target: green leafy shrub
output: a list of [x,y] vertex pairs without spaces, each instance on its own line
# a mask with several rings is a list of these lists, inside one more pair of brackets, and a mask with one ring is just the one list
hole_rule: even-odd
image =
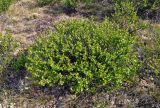
[[160,8],[160,0],[113,0],[117,3],[128,2],[132,3],[136,11],[136,12],[138,15],[139,16],[142,18],[152,18],[156,17],[157,13],[158,15],[158,11]]
[[144,19],[149,19],[147,18],[151,19],[155,19],[159,13],[159,11],[158,11],[160,8],[160,0],[132,0],[134,4],[136,9],[137,9],[137,12],[138,16],[139,16]]
[[[145,7],[149,10],[152,10],[151,6],[152,8],[153,3],[154,3],[156,7],[158,4],[159,3],[155,1],[157,0],[153,0],[151,4],[150,2],[152,1],[144,0],[140,1],[132,0],[123,0],[125,1],[120,0],[116,0],[115,9],[115,13],[113,16],[113,20],[121,27],[128,30],[130,32],[128,33],[138,34],[136,35],[140,37],[136,37],[139,38],[137,43],[137,47],[141,64],[140,67],[139,72],[140,70],[139,75],[143,77],[152,72],[152,76],[155,73],[157,76],[160,75],[159,70],[160,72],[160,65],[159,67],[160,61],[160,43],[160,34],[158,32],[160,29],[153,29],[155,28],[151,25],[145,22],[140,21],[137,15],[137,13],[136,11]],[[151,5],[150,6],[150,7],[147,6]]]
[[139,9],[147,10],[148,9],[155,9],[159,8],[160,4],[160,1],[158,0],[140,0],[142,1],[138,0],[129,0],[132,1],[134,3],[136,8]]
[[133,47],[135,39],[129,35],[127,31],[120,29],[114,24],[107,20],[100,24],[96,24],[92,21],[82,20],[76,20],[64,21],[56,25],[56,33],[49,33],[47,37],[39,39],[35,44],[28,49],[26,59],[26,63],[25,65],[27,69],[32,75],[31,79],[32,79],[37,83],[43,86],[45,85],[49,85],[51,86],[55,84],[62,85],[69,87],[70,91],[78,93],[84,91],[95,91],[100,88],[103,87],[107,89],[120,87],[124,81],[128,81],[135,73],[137,68],[137,59],[136,55],[133,50]]
[[22,51],[18,53],[17,57],[13,60],[12,65],[11,65],[13,69],[17,72],[21,71],[21,70],[25,69],[26,58],[26,54],[25,50],[22,50]]
[[8,66],[13,57],[13,53],[18,45],[11,36],[10,34],[7,34],[3,36],[4,35],[0,34],[0,73],[5,70],[7,66]]
[[0,0],[0,12],[6,11],[9,7],[11,4],[12,0]]
[[93,0],[61,0],[61,2],[64,6],[64,11],[69,14],[76,12],[76,8],[81,4],[87,5],[87,6],[91,3],[95,1]]
[[62,3],[68,8],[75,8],[77,4],[77,1],[75,0],[62,0]]
[[112,20],[118,24],[121,28],[128,30],[129,33],[132,34],[138,34],[139,31],[144,29],[148,28],[148,24],[145,23],[141,21],[137,15],[137,12],[133,3],[134,2],[130,2],[130,0],[124,1],[126,2],[118,0],[117,0],[114,7],[115,13],[113,15]]
[[117,1],[115,4],[114,8],[115,12],[113,16],[113,17],[112,21],[113,20],[118,24],[125,29],[131,30],[133,31],[137,29],[139,25],[139,20],[134,6],[132,2],[129,2]]
[[150,9],[155,9],[159,8],[160,4],[160,1],[158,0],[113,0],[120,3],[121,2],[132,2],[134,5],[136,9],[141,9],[145,10]]

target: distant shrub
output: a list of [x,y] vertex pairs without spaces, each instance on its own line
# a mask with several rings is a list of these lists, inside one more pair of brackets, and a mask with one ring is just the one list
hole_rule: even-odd
[[24,48],[21,52],[20,50],[16,56],[16,59],[15,57],[11,65],[12,67],[13,70],[14,68],[15,72],[18,72],[24,69],[25,69],[26,57],[25,51]]
[[64,21],[60,23],[56,26],[56,32],[47,34],[47,37],[39,39],[35,44],[28,49],[26,59],[26,63],[25,65],[27,69],[32,75],[31,79],[32,79],[37,83],[43,86],[47,85],[51,86],[55,84],[62,85],[67,87],[73,92],[77,93],[85,91],[89,91],[93,92],[102,87],[103,89],[116,88],[121,87],[124,81],[128,81],[135,74],[137,67],[137,59],[136,55],[133,50],[133,46],[135,41],[133,37],[129,35],[127,31],[120,29],[112,23],[106,19],[103,23],[97,24],[91,21],[83,20],[71,20],[69,21]]
[[11,36],[10,34],[7,34],[3,36],[4,35],[0,34],[0,73],[5,70],[8,65],[12,59],[13,57],[13,53],[18,45]]
[[113,16],[113,17],[112,21],[113,20],[122,27],[129,30],[130,29],[134,30],[137,29],[139,19],[138,18],[137,13],[134,6],[132,2],[126,2],[116,0],[118,1],[116,2],[114,8],[115,12]]
[[160,1],[158,0],[115,0],[113,1],[120,2],[132,2],[137,9],[145,9],[143,10],[148,9],[155,9],[159,8],[160,5]]
[[[121,27],[127,30],[128,30],[128,32],[132,34],[136,34],[138,39],[136,47],[139,54],[139,59],[141,63],[140,68],[140,72],[139,76],[141,73],[143,77],[144,76],[149,72],[153,74],[154,72],[156,75],[160,75],[160,65],[159,67],[160,61],[160,39],[160,30],[159,28],[153,29],[155,28],[151,25],[145,22],[140,21],[140,20],[137,15],[137,10],[145,6],[152,5],[149,3],[152,1],[145,0],[135,2],[137,1],[135,0],[115,0],[116,2],[114,9],[115,7],[115,12],[113,16],[113,20]],[[158,4],[159,3],[155,1],[157,0],[153,0],[152,2],[155,2],[156,7]],[[152,7],[148,8],[151,9],[151,8]]]
[[0,0],[0,12],[6,11],[9,7],[11,4],[12,0]]
[[62,0],[62,2],[66,7],[71,8],[72,8],[76,7],[77,3],[77,0]]
[[135,4],[136,8],[138,8],[144,10],[151,9],[155,9],[159,8],[160,4],[160,1],[158,0],[140,0],[142,1],[138,0],[129,0],[131,1]]
[[146,18],[144,19],[148,18],[152,18],[156,17],[157,13],[158,15],[158,11],[160,8],[160,0],[112,0],[115,1],[117,3],[123,3],[121,2],[125,3],[129,2],[132,3],[136,11],[135,11],[138,15],[139,16],[142,18]]
[[125,2],[120,0],[116,0],[114,8],[115,12],[113,15],[112,20],[118,24],[121,28],[128,30],[129,33],[132,34],[138,34],[136,33],[140,30],[146,29],[148,26],[147,24],[142,22],[143,21],[140,21],[138,14],[137,16],[137,11],[135,7],[133,2],[130,2],[130,0],[126,0]]

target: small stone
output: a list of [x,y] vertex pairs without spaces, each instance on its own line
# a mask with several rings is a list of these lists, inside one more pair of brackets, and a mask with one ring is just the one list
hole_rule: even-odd
[[23,88],[26,90],[27,90],[30,88],[28,87]]
[[35,19],[39,17],[40,15],[37,13],[33,13],[32,16],[33,19]]
[[60,97],[59,96],[59,100],[62,100],[64,98]]
[[2,105],[3,104],[0,104],[0,108],[3,108]]
[[148,87],[149,86],[146,80],[141,80],[140,85],[143,86]]
[[14,103],[10,103],[10,107],[8,108],[14,108]]

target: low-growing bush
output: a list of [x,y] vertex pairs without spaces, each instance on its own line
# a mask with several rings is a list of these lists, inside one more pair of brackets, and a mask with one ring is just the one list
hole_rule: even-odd
[[125,2],[123,1],[117,0],[115,3],[115,4],[114,8],[115,12],[112,16],[112,19],[111,20],[115,22],[122,28],[128,30],[129,33],[132,34],[138,34],[139,31],[148,28],[148,24],[147,24],[140,20],[138,16],[137,15],[137,11],[132,1],[131,3],[130,0],[126,0]]
[[115,12],[113,15],[113,19],[111,20],[113,20],[118,24],[125,29],[136,29],[138,24],[138,17],[134,6],[132,2],[117,1],[115,4],[114,8]]
[[12,0],[0,0],[0,12],[6,11],[9,7],[11,4]]
[[160,0],[112,0],[116,2],[116,3],[120,3],[120,5],[123,1],[123,3],[128,2],[132,3],[139,17],[140,16],[142,18],[147,19],[148,18],[152,18],[156,17],[157,13],[158,15],[158,11],[160,8]]
[[121,2],[132,2],[137,10],[140,9],[144,10],[151,9],[155,9],[159,8],[160,4],[160,1],[158,0],[113,0],[120,3]]
[[16,41],[14,40],[10,34],[8,34],[4,35],[0,34],[0,73],[3,72],[10,63],[10,61],[11,61],[13,57],[13,53],[18,45]]
[[77,4],[77,1],[75,0],[62,0],[62,2],[66,7],[71,8],[75,8]]
[[136,53],[134,53],[133,47],[135,40],[126,30],[121,29],[113,23],[107,20],[101,23],[96,24],[92,21],[84,20],[76,20],[64,21],[56,25],[56,32],[47,34],[44,38],[39,39],[35,44],[28,49],[26,59],[26,63],[25,65],[27,69],[32,75],[31,79],[32,79],[38,84],[43,85],[41,86],[47,85],[52,86],[56,84],[64,86],[68,88],[73,92],[77,93],[85,91],[89,91],[93,92],[101,88],[109,90],[111,88],[117,88],[122,86],[123,82],[126,82],[133,78],[136,71],[138,65]]

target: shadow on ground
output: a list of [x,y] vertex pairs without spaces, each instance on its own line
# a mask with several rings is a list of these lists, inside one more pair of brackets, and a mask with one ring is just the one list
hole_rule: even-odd
[[86,5],[85,4],[81,4],[76,8],[67,8],[59,4],[54,4],[50,6],[49,5],[45,11],[44,9],[44,13],[47,14],[56,16],[55,15],[65,14],[69,16],[81,16],[89,18],[94,17],[95,19],[95,20],[99,21],[97,20],[102,20],[106,17],[111,17],[114,12],[113,7],[113,3],[111,2],[105,1],[101,1],[99,2],[98,2]]

